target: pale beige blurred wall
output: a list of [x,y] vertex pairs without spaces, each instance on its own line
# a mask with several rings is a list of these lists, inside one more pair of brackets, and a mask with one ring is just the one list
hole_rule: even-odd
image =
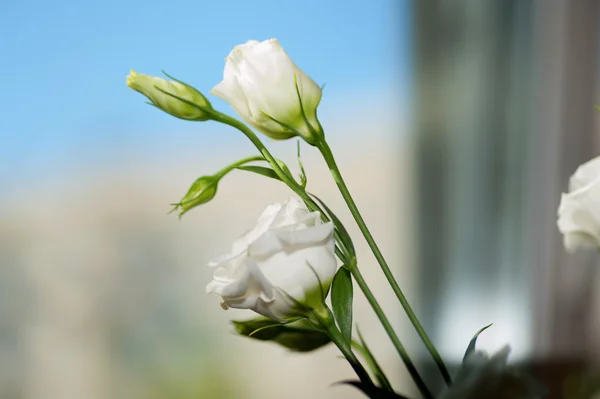
[[[21,190],[0,197],[0,312],[0,376],[0,397],[36,399],[111,399],[275,397],[296,398],[358,398],[363,396],[350,387],[332,387],[331,383],[354,377],[351,370],[332,345],[307,356],[290,353],[279,347],[232,335],[229,319],[253,316],[246,311],[222,311],[216,298],[206,295],[204,289],[211,276],[206,261],[227,250],[233,240],[251,226],[267,204],[285,199],[289,194],[285,187],[273,181],[237,172],[223,180],[216,200],[178,220],[176,215],[166,215],[170,204],[181,197],[196,176],[211,173],[234,160],[241,149],[230,151],[222,146],[209,157],[192,157],[190,152],[162,159],[141,156],[110,168],[76,165],[69,174],[56,176],[37,187],[35,197]],[[343,172],[366,219],[409,297],[414,293],[411,269],[410,196],[404,194],[410,185],[410,157],[402,139],[405,130],[395,112],[391,118],[364,117],[362,124],[340,119],[326,127]],[[316,152],[304,146],[303,160],[309,176],[309,188],[336,209],[354,236],[364,274],[400,334],[410,338],[401,311],[360,235]],[[355,306],[357,323],[399,392],[415,392],[387,337],[361,295],[357,294]],[[295,167],[295,142],[271,143],[272,150]],[[212,129],[209,125],[198,128],[208,135]]]

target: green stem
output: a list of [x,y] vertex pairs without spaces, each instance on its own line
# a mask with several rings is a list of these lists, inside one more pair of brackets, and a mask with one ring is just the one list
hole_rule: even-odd
[[[211,113],[213,120],[229,125],[244,133],[260,152],[263,156],[256,156],[262,160],[266,160],[280,179],[284,183],[294,191],[300,198],[306,202],[312,211],[320,211],[320,209],[304,188],[295,181],[294,178],[284,171],[277,160],[272,155],[252,130],[248,128],[245,124],[234,118],[216,111],[212,110]],[[326,216],[321,212],[324,217]]]
[[434,360],[444,379],[447,385],[451,385],[451,377],[440,355],[419,321],[393,275],[382,254],[359,211],[350,193],[338,167],[331,150],[326,141],[322,140],[317,146],[322,154],[327,164],[340,191],[364,237],[376,258],[384,274],[414,327]]
[[258,155],[254,155],[256,156],[250,156],[239,160],[225,167],[214,174],[215,178],[219,179],[237,167],[250,162],[259,161],[265,161],[265,157]]
[[363,277],[355,262],[352,264],[347,266],[359,286],[376,314],[380,320],[384,328],[396,349],[411,376],[424,398],[429,399],[433,398],[433,397],[401,342],[398,336],[393,329],[388,319]]
[[316,320],[317,325],[323,328],[332,341],[339,349],[355,371],[361,382],[373,386],[375,386],[370,376],[353,352],[349,343],[345,339],[337,327],[332,314],[328,307],[324,303],[322,309],[313,309],[312,312]]
[[[353,255],[350,259],[347,254],[336,245],[335,253],[349,270],[377,316],[396,349],[416,385],[425,399],[433,398],[431,394],[407,352],[398,337],[381,307],[368,286],[356,264],[356,259]],[[343,242],[336,231],[335,236],[339,245]]]
[[310,198],[298,183],[289,175],[283,170],[277,161],[268,150],[252,130],[250,129],[243,123],[234,118],[228,116],[213,110],[211,113],[213,120],[229,125],[239,130],[246,135],[259,151],[264,159],[269,163],[279,178],[303,199],[310,200]]

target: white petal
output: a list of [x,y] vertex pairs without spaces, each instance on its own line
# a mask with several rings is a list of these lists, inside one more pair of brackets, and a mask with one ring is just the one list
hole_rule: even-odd
[[209,283],[206,288],[207,293],[214,294],[222,297],[222,301],[227,307],[231,308],[250,309],[270,317],[272,316],[271,312],[264,313],[269,304],[275,301],[275,293],[273,285],[267,280],[257,265],[252,259],[244,258],[242,261],[229,263],[224,265],[215,272],[214,280]]
[[210,92],[212,94],[222,99],[231,105],[234,110],[245,119],[252,118],[252,115],[248,100],[240,85],[237,77],[233,76],[225,79],[214,87]]
[[[301,249],[291,252],[282,251],[276,253],[265,259],[257,259],[260,269],[268,280],[276,287],[280,288],[299,301],[303,303],[309,293],[320,290],[319,280],[326,286],[321,289],[326,290],[334,275],[337,268],[337,262],[333,251],[331,245],[321,245]],[[318,275],[319,279],[315,276]]]
[[303,202],[296,199],[290,199],[284,203],[271,205],[263,212],[255,227],[234,243],[234,251],[215,260],[210,264],[218,266],[212,281],[207,285],[207,292],[221,296],[224,308],[245,308],[275,319],[282,320],[295,314],[295,303],[290,297],[308,306],[315,306],[322,301],[322,294],[326,293],[337,268],[335,254],[334,227],[332,223],[322,223],[320,212],[309,212]]
[[574,193],[562,195],[558,213],[558,227],[560,232],[565,235],[564,240],[565,247],[569,252],[573,252],[579,248],[588,247],[600,247],[600,184],[583,187]]
[[578,168],[572,176],[569,183],[569,191],[572,192],[577,190],[583,187],[596,181],[600,178],[600,157],[597,157],[579,166]]

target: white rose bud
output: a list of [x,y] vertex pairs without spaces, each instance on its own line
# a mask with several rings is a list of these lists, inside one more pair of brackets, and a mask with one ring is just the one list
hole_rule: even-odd
[[221,306],[225,309],[232,308],[249,309],[273,319],[282,321],[292,317],[299,316],[297,302],[308,308],[320,307],[331,283],[337,267],[334,249],[333,223],[323,223],[319,212],[309,212],[303,203],[295,199],[290,199],[284,203],[270,205],[259,218],[257,225],[240,238],[234,242],[231,253],[220,257],[208,264],[217,267],[213,279],[206,288],[207,292],[221,297]]
[[569,193],[563,193],[558,211],[558,228],[564,236],[564,244],[567,251],[571,253],[582,247],[600,248],[600,157],[597,157],[580,166],[572,176],[569,183]]
[[321,88],[296,65],[285,52],[275,38],[261,42],[252,40],[233,49],[226,59],[223,81],[213,88],[211,93],[227,101],[246,122],[269,137],[275,139],[287,139],[298,135],[313,144],[322,132],[316,113],[322,94]]
[[148,98],[154,106],[176,117],[187,120],[200,121],[205,121],[211,118],[203,111],[194,106],[165,93],[166,92],[175,95],[200,106],[212,109],[210,102],[197,90],[191,86],[179,81],[171,81],[164,79],[143,74],[139,74],[132,69],[126,80],[127,86],[139,92]]

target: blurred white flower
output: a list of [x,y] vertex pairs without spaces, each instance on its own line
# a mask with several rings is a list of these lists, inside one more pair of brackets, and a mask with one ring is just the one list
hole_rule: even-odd
[[568,252],[574,253],[577,249],[587,247],[600,248],[600,157],[597,157],[580,166],[571,177],[569,184],[569,193],[563,193],[558,211],[558,228],[564,236],[564,246]]
[[132,69],[126,80],[126,85],[147,97],[152,103],[156,107],[176,117],[187,120],[200,121],[205,121],[209,119],[208,115],[201,110],[191,105],[165,93],[166,92],[180,97],[186,100],[206,108],[212,108],[210,102],[205,98],[203,94],[191,86],[179,81],[171,81],[161,78],[137,73]]
[[310,142],[315,138],[312,130],[321,131],[316,113],[322,94],[321,88],[296,65],[285,52],[276,39],[271,39],[260,42],[253,40],[241,45],[235,46],[226,59],[223,81],[213,88],[211,93],[227,101],[246,122],[269,137],[275,139],[286,139],[299,135]]
[[453,378],[453,384],[447,388],[439,395],[439,399],[540,399],[547,396],[547,389],[529,375],[508,365],[508,356],[511,348],[507,345],[491,356],[482,351],[476,350],[467,355],[457,373]]
[[250,309],[265,316],[281,321],[298,315],[296,301],[307,307],[316,307],[321,304],[336,271],[337,265],[334,250],[333,223],[322,224],[320,212],[309,212],[303,203],[295,199],[291,199],[286,202],[270,205],[259,218],[257,225],[233,243],[232,252],[213,260],[208,266],[217,266],[213,279],[206,288],[207,292],[221,297],[221,304],[224,309],[231,308]]

